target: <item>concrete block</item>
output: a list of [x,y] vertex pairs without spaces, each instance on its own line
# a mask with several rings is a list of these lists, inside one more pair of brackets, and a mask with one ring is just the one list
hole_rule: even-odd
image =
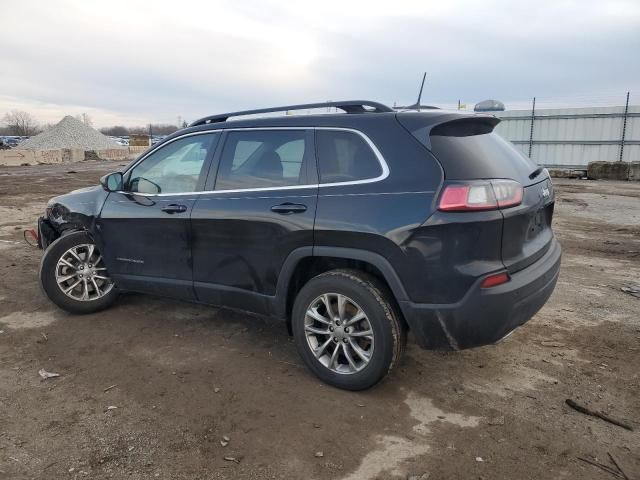
[[629,180],[630,164],[627,162],[609,162],[598,161],[588,163],[588,178],[597,180],[597,179],[620,180]]
[[72,153],[64,154],[62,150],[36,150],[16,149],[0,150],[0,165],[12,166],[46,164],[57,164],[69,161],[72,155]]
[[129,146],[129,152],[128,159],[130,160],[134,160],[138,158],[142,155],[149,150],[150,147],[138,146]]
[[129,159],[129,152],[127,148],[118,148],[93,151],[86,151],[82,149],[37,150],[28,150],[18,149],[0,150],[0,165],[12,166],[46,164],[53,164],[77,162],[87,160],[118,160],[120,161]]
[[129,146],[129,152],[130,154],[139,155],[147,151],[150,147],[148,146]]
[[10,149],[8,150],[0,150],[0,165],[7,166],[18,166],[26,164],[29,165],[34,165],[37,163],[35,159],[35,152],[32,150],[26,150]]
[[[114,160],[118,161],[127,160],[129,155],[128,149],[124,148],[115,148],[113,149],[104,149],[100,150],[92,151],[99,160]],[[88,150],[85,154],[85,159],[87,159],[87,155],[89,152]]]
[[69,162],[78,162],[84,160],[84,149],[62,149],[62,161],[66,163]]
[[117,149],[112,149],[102,150],[98,151],[99,156],[104,159],[109,160],[126,160],[128,157],[128,149],[124,148],[119,148]]
[[634,181],[640,181],[640,161],[635,161],[637,162],[630,162],[629,167],[630,167],[629,174],[629,180]]
[[582,178],[587,176],[587,170],[579,169],[555,169],[549,168],[548,170],[551,177],[556,178],[566,178],[573,179]]
[[41,164],[56,164],[63,163],[63,154],[62,150],[34,150],[36,163]]

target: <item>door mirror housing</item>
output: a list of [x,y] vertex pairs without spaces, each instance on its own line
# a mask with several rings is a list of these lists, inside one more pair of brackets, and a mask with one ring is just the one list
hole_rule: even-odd
[[120,171],[107,174],[100,179],[100,183],[105,190],[109,192],[119,191],[123,190],[123,182],[124,184],[123,175]]

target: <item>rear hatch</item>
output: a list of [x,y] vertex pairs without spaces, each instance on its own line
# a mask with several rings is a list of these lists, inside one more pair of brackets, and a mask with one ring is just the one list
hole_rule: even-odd
[[553,238],[551,227],[554,205],[554,197],[553,186],[546,170],[539,167],[510,143],[492,131],[499,119],[489,116],[460,116],[429,128],[412,132],[434,155],[442,165],[446,182],[488,179],[508,179],[518,181],[523,187],[522,202],[517,206],[500,209],[504,217],[501,248],[503,264],[511,274],[530,265],[543,256],[550,246]]

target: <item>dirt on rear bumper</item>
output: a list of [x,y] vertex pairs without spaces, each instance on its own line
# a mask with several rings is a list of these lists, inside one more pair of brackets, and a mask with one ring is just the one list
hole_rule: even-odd
[[494,343],[502,338],[534,316],[547,301],[555,288],[561,264],[561,247],[554,238],[552,245],[544,256],[535,263],[523,270],[512,275],[510,282],[488,289],[481,289],[479,280],[459,303],[446,305],[419,304],[410,302],[401,302],[401,308],[418,345],[427,349],[460,350]]

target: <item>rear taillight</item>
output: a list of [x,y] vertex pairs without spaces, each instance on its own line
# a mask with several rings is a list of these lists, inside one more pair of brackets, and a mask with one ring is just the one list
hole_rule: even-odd
[[523,194],[523,186],[518,182],[510,180],[492,180],[491,182],[496,198],[497,203],[499,208],[504,208],[516,206],[522,202]]
[[502,272],[490,275],[484,278],[481,284],[481,288],[489,288],[506,283],[510,280],[510,275],[506,272]]
[[509,180],[488,180],[486,181],[476,181],[461,183],[450,184],[445,187],[440,198],[439,209],[443,211],[468,211],[489,210],[512,207],[520,204],[523,196],[523,188],[521,184],[515,181]]

